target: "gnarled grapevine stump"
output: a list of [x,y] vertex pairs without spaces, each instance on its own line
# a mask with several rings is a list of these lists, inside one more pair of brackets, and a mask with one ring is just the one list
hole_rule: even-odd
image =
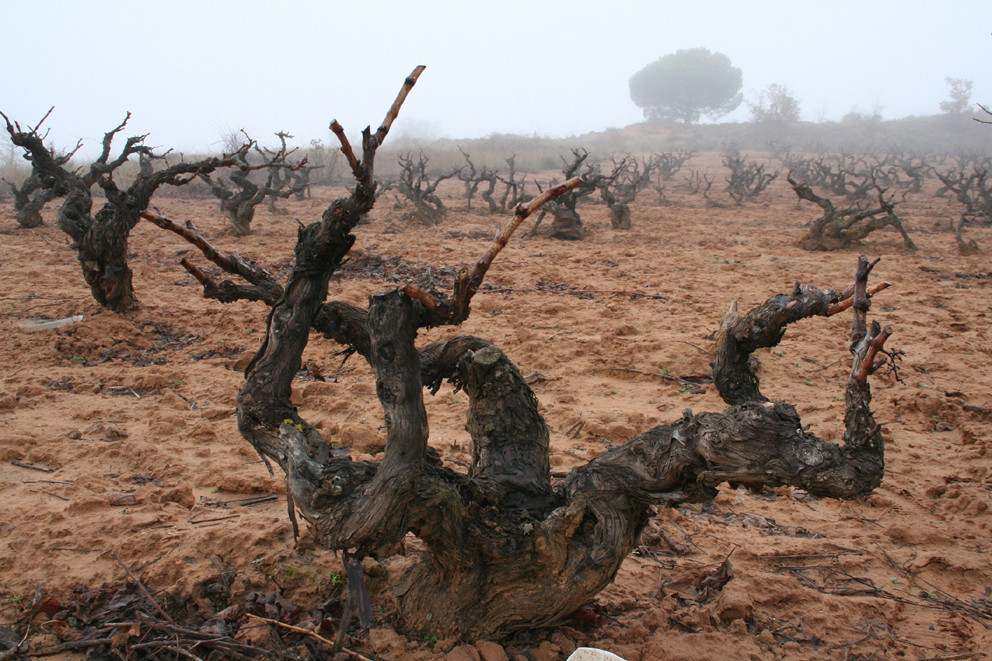
[[[361,557],[393,555],[409,533],[422,540],[422,548],[397,582],[375,597],[381,604],[394,603],[402,629],[425,634],[473,639],[497,637],[515,629],[551,624],[567,616],[610,583],[650,517],[653,507],[709,500],[723,481],[755,487],[795,485],[821,497],[862,498],[880,484],[884,468],[884,443],[871,411],[868,376],[891,357],[883,347],[890,332],[867,322],[869,262],[859,257],[854,285],[842,292],[799,285],[741,316],[734,307],[723,321],[714,369],[715,381],[729,408],[713,413],[684,412],[681,419],[645,432],[570,473],[560,485],[550,480],[548,431],[534,395],[516,367],[497,347],[484,339],[463,336],[417,348],[418,329],[461,322],[469,315],[469,304],[490,265],[516,227],[538,206],[582,182],[575,179],[517,207],[515,218],[473,268],[459,274],[450,300],[408,286],[373,296],[367,309],[326,300],[329,279],[355,241],[350,231],[375,202],[374,156],[420,72],[419,67],[408,79],[378,131],[364,130],[360,160],[335,121],[332,125],[357,182],[352,196],[332,203],[319,221],[299,230],[295,268],[284,286],[247,261],[215,251],[194,230],[153,218],[196,243],[212,261],[245,278],[252,285],[215,284],[200,272],[207,294],[226,301],[249,296],[271,303],[265,341],[250,365],[238,401],[239,430],[261,456],[285,471],[291,503],[323,546],[343,551],[350,572]],[[852,368],[846,390],[844,443],[827,443],[806,430],[796,410],[786,402],[768,402],[747,362],[754,349],[778,344],[788,323],[836,313],[853,307]],[[356,461],[331,447],[290,402],[291,384],[312,328],[351,348],[372,366],[388,437],[382,461]],[[465,474],[446,468],[430,445],[423,391],[435,392],[444,379],[465,391],[469,400],[466,428],[472,440],[472,465]],[[360,579],[348,581],[352,595],[362,590]]]

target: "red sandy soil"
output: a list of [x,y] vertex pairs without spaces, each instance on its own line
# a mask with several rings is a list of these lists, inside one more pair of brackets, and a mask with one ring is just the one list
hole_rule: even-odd
[[[918,193],[898,207],[920,250],[909,253],[896,232],[875,232],[859,249],[882,260],[872,278],[894,283],[874,300],[871,317],[895,330],[888,346],[906,351],[899,383],[887,372],[872,377],[875,410],[887,444],[886,479],[873,496],[858,502],[818,500],[788,488],[755,495],[723,486],[713,504],[660,511],[615,580],[592,605],[598,616],[516,636],[498,646],[406,638],[389,628],[388,604],[375,604],[378,623],[367,640],[352,645],[373,659],[477,658],[563,658],[577,645],[602,647],[632,661],[660,659],[947,659],[986,658],[992,648],[991,486],[992,342],[989,331],[991,267],[987,255],[960,257],[947,222],[958,213],[952,202]],[[281,476],[270,476],[237,430],[234,412],[243,369],[259,344],[267,310],[261,303],[224,304],[202,298],[199,286],[177,263],[183,255],[205,267],[206,261],[180,238],[143,222],[130,236],[131,262],[140,309],[124,316],[102,311],[90,297],[67,237],[49,221],[37,230],[18,229],[9,204],[0,210],[0,494],[0,621],[13,623],[38,590],[63,598],[79,585],[119,584],[139,572],[163,603],[188,602],[209,612],[209,590],[224,573],[235,605],[251,592],[281,592],[291,603],[314,605],[340,582],[341,561],[306,535],[294,546]],[[810,253],[796,248],[806,223],[819,214],[779,181],[753,205],[712,209],[699,197],[673,195],[676,205],[656,207],[650,191],[633,208],[633,230],[613,231],[602,204],[580,206],[590,237],[567,243],[542,235],[515,237],[493,269],[467,323],[422,333],[424,343],[468,332],[492,340],[529,376],[551,429],[551,468],[565,472],[656,424],[677,420],[683,410],[716,411],[724,407],[713,386],[686,387],[665,377],[708,374],[714,333],[733,299],[745,310],[801,282],[840,289],[852,281],[857,251]],[[758,351],[764,394],[793,403],[816,434],[832,442],[841,440],[850,318],[842,317],[796,323],[776,349]],[[356,456],[375,455],[385,442],[371,371],[358,358],[341,365],[338,346],[314,335],[303,359],[329,381],[297,380],[294,394],[302,416]],[[356,250],[444,271],[476,260],[506,218],[463,212],[464,200],[451,198],[452,212],[439,227],[407,225],[388,194],[357,232]],[[289,215],[273,216],[260,207],[251,236],[235,238],[211,200],[157,199],[161,213],[193,222],[220,247],[283,270],[291,259],[297,223],[315,221],[336,190],[316,190],[314,200],[280,203]],[[452,466],[464,470],[469,460],[464,395],[446,387],[428,401],[432,443]],[[335,279],[330,297],[356,304],[393,285],[369,279]],[[55,319],[79,314],[81,322],[53,331],[26,333],[17,324],[33,318]],[[721,590],[704,591],[701,580],[729,558],[733,576]],[[967,235],[992,251],[992,230],[974,228]],[[247,506],[236,501],[271,494],[277,499]]]

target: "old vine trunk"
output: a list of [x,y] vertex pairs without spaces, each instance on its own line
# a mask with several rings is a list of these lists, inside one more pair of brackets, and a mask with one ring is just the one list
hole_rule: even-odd
[[[121,124],[104,135],[101,155],[84,171],[67,169],[68,157],[55,157],[55,152],[47,147],[38,131],[45,118],[29,131],[23,129],[1,112],[12,142],[30,156],[34,173],[45,181],[43,189],[65,198],[57,214],[57,225],[72,239],[86,281],[95,300],[103,307],[116,312],[125,312],[138,306],[132,283],[132,273],[127,262],[129,233],[140,220],[140,215],[150,204],[155,191],[164,184],[179,186],[189,182],[191,177],[235,164],[234,156],[213,157],[194,162],[181,162],[156,171],[143,172],[124,190],[119,189],[112,175],[133,155],[155,156],[151,148],[144,145],[145,135],[128,138],[118,156],[111,160],[110,153],[114,137],[124,129],[130,117],[130,112]],[[99,185],[106,197],[106,203],[94,214],[92,192],[93,185]]]
[[[552,481],[549,465],[549,434],[533,392],[512,362],[491,342],[467,335],[417,348],[418,329],[462,322],[491,263],[520,223],[541,205],[583,184],[577,177],[518,207],[513,220],[475,265],[458,275],[450,300],[408,286],[373,296],[367,309],[326,300],[329,278],[353,245],[352,229],[375,202],[374,157],[422,67],[410,75],[378,131],[364,130],[359,159],[336,121],[332,125],[357,183],[351,196],[332,203],[320,221],[300,229],[294,269],[284,287],[247,260],[217,252],[193,229],[147,213],[145,217],[186,237],[214,262],[252,284],[215,283],[187,261],[183,263],[205,286],[205,294],[223,301],[254,298],[271,304],[265,340],[248,369],[238,401],[239,430],[266,461],[276,463],[286,474],[291,510],[299,513],[323,546],[343,551],[347,568],[366,557],[386,558],[404,550],[404,539],[411,532],[421,541],[405,551],[415,557],[399,577],[372,595],[382,609],[394,603],[402,630],[470,639],[498,637],[516,629],[550,624],[564,618],[611,582],[655,507],[710,500],[722,482],[759,487],[793,485],[822,497],[857,498],[879,486],[884,470],[884,443],[870,409],[869,375],[894,355],[883,348],[890,331],[866,320],[871,295],[885,286],[866,286],[873,264],[859,257],[854,285],[841,292],[800,285],[741,316],[734,306],[722,323],[713,375],[728,408],[719,413],[684,412],[680,420],[651,429],[568,474],[562,482]],[[790,322],[834,314],[853,307],[851,346],[853,364],[845,394],[844,444],[827,443],[807,431],[793,406],[765,399],[747,359],[756,348],[777,345]],[[290,402],[291,384],[312,329],[351,348],[371,365],[388,435],[383,458],[379,463],[356,461],[330,445]],[[469,400],[466,428],[472,440],[472,466],[465,474],[448,469],[430,446],[423,391],[435,392],[445,379],[466,392]],[[363,591],[360,573],[348,583],[353,596]]]

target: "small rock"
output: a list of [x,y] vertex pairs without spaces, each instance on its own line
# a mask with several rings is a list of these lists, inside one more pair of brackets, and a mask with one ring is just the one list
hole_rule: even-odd
[[392,629],[386,628],[374,628],[369,631],[367,644],[369,651],[375,654],[381,654],[387,651],[393,651],[398,652],[404,650],[406,646],[406,640]]
[[481,661],[509,661],[509,657],[502,646],[494,642],[486,640],[481,640],[475,642],[475,647],[478,651]]
[[558,661],[560,656],[558,647],[549,641],[544,641],[537,648],[529,650],[529,653],[535,661]]
[[163,490],[154,494],[153,501],[161,503],[167,503],[171,502],[176,503],[188,509],[192,509],[196,503],[196,499],[192,489],[188,484],[170,489]]
[[132,506],[137,504],[137,500],[133,494],[127,492],[119,491],[117,492],[110,492],[106,494],[107,500],[110,505],[116,507]]
[[361,560],[362,568],[368,576],[376,578],[386,576],[387,574],[387,570],[383,564],[371,556],[367,556]]
[[747,590],[736,581],[730,581],[724,588],[714,604],[714,610],[722,622],[727,623],[753,616],[753,599]]
[[474,646],[468,645],[460,645],[455,647],[449,652],[444,657],[446,661],[481,661],[480,653],[478,651]]
[[230,367],[237,371],[242,372],[244,371],[253,359],[256,353],[256,350],[249,350],[243,352],[233,360],[229,361]]
[[189,403],[173,391],[166,388],[159,397],[160,404],[173,410],[186,411],[190,410]]
[[201,412],[202,417],[207,420],[211,420],[213,421],[223,419],[235,415],[236,409],[232,407],[225,407],[220,406],[216,407],[204,408]]
[[570,655],[577,647],[576,643],[560,631],[555,631],[550,638],[551,642],[560,648],[563,655]]

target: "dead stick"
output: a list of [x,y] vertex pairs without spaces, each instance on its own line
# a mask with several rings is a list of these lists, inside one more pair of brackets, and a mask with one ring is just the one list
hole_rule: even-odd
[[915,575],[897,562],[886,549],[876,542],[874,543],[882,552],[890,564],[901,573],[905,576],[915,578]]
[[62,653],[68,651],[77,650],[104,645],[110,645],[112,641],[111,638],[99,638],[95,639],[87,639],[74,641],[70,641],[51,647],[31,652],[31,657],[45,656],[49,656]]
[[471,299],[477,291],[494,259],[507,244],[512,235],[522,222],[541,206],[583,183],[581,178],[575,177],[565,182],[550,188],[534,199],[517,205],[513,219],[499,234],[471,271],[463,270],[455,282],[452,301],[440,300],[432,294],[412,285],[407,285],[401,288],[402,292],[411,298],[420,302],[430,310],[448,322],[459,323],[467,318]]
[[151,594],[140,579],[132,572],[122,560],[116,551],[111,552],[117,562],[125,571],[137,584],[144,594],[162,616],[171,623],[175,623],[173,619],[168,613],[164,611]]
[[27,463],[16,459],[11,461],[11,464],[19,467],[49,473],[55,472],[56,469],[36,463]]
[[278,495],[267,495],[265,496],[253,497],[241,499],[236,499],[224,501],[220,501],[222,505],[233,505],[248,506],[278,500]]
[[[667,301],[668,297],[658,294],[653,294],[623,290],[610,290],[574,289],[559,291],[555,291],[546,289],[532,288],[515,289],[509,288],[494,288],[483,290],[483,293],[497,293],[506,294],[529,293],[540,293],[566,295],[589,294],[611,296],[628,296],[632,298],[643,298],[657,300]],[[508,260],[504,260],[499,263],[503,263]]]
[[129,646],[133,649],[155,649],[166,650],[193,660],[194,661],[203,661],[202,658],[188,651],[178,647],[166,644],[165,641],[152,641],[154,642],[138,643]]
[[[275,620],[255,615],[250,613],[245,614],[250,618],[257,619],[277,626],[313,637],[329,646],[334,647],[334,643],[314,632]],[[341,650],[353,656],[361,661],[373,661],[373,660],[355,651],[341,646]]]
[[675,340],[675,342],[686,344],[694,348],[702,354],[711,355],[714,353],[713,351],[704,349],[692,343],[686,341],[680,340]]
[[[195,525],[221,521],[239,517],[240,514],[235,513],[229,515],[207,519],[196,519],[197,514],[188,518],[188,523]],[[200,514],[205,514],[208,512],[201,512]]]
[[686,555],[691,552],[688,547],[677,542],[663,529],[660,532],[660,537],[672,551],[679,555]]
[[708,383],[697,382],[668,374],[653,372],[648,372],[640,369],[630,368],[611,367],[606,369],[609,371],[617,371],[641,374],[646,375],[656,376],[665,380],[676,382],[682,385],[690,385],[697,386],[708,385]]

